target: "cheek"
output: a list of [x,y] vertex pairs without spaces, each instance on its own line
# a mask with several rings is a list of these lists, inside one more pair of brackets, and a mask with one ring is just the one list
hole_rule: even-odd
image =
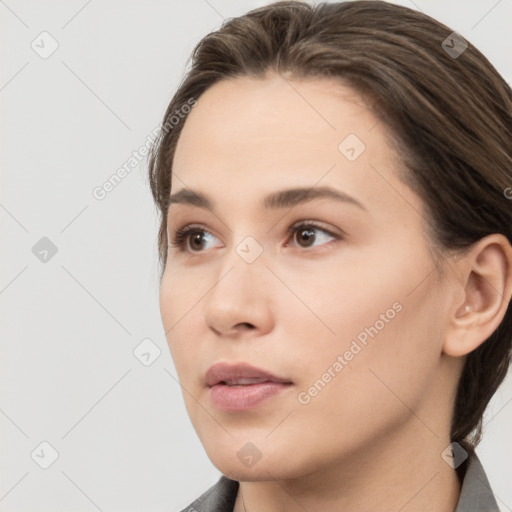
[[196,279],[193,273],[189,274],[185,272],[171,272],[166,268],[161,282],[159,299],[162,322],[173,361],[179,374],[184,376],[191,375],[188,367],[199,349],[195,346],[199,341],[199,337],[191,335],[190,330],[193,324],[191,320],[194,315],[194,308],[198,306],[200,300],[205,291],[200,285],[200,279]]
[[[410,420],[412,416],[411,410],[421,410],[421,402],[428,399],[430,389],[434,384],[439,355],[435,339],[437,334],[426,308],[424,312],[418,311],[413,301],[401,298],[402,309],[379,332],[369,329],[375,325],[375,315],[367,316],[367,322],[353,324],[346,336],[340,335],[333,341],[322,345],[316,344],[315,350],[306,349],[308,363],[304,370],[295,398],[297,427],[303,432],[322,430],[324,442],[319,451],[325,450],[340,453],[349,452],[382,437]],[[418,422],[419,436],[429,436],[429,431]],[[352,333],[368,333],[364,343]],[[338,323],[340,333],[344,328]]]
[[304,349],[311,347],[313,353],[317,353],[320,348],[341,350],[350,346],[351,340],[359,335],[362,342],[370,336],[366,330],[376,325],[379,334],[384,331],[400,317],[400,311],[408,300],[407,294],[412,287],[413,276],[420,272],[417,268],[406,269],[398,264],[392,254],[376,257],[379,251],[374,247],[365,251],[348,248],[340,257],[327,259],[321,262],[308,261],[300,268],[280,268],[283,279],[293,290],[299,301],[282,289],[277,321],[304,334]]
[[204,267],[186,268],[179,264],[172,264],[172,262],[168,262],[163,275],[160,287],[160,310],[166,331],[173,326],[177,326],[185,322],[189,317],[195,313],[194,308],[196,308],[208,290],[208,283],[212,280],[211,272]]
[[320,272],[306,274],[306,278],[295,284],[294,289],[318,318],[296,302],[289,302],[282,310],[288,314],[286,324],[294,330],[294,353],[301,353],[295,364],[300,366],[300,361],[309,361],[301,380],[301,392],[318,381],[320,389],[324,382],[334,395],[328,398],[330,392],[320,391],[326,401],[336,400],[343,395],[343,402],[348,406],[352,398],[362,402],[374,403],[376,396],[392,395],[394,389],[412,401],[417,401],[422,387],[426,386],[441,354],[441,324],[442,296],[433,276],[428,277],[432,269],[430,260],[421,254],[406,253],[407,247],[399,247],[395,253],[380,257],[376,263],[372,262],[378,252],[374,250],[366,259],[363,253],[355,261],[334,262],[330,265],[323,265]]

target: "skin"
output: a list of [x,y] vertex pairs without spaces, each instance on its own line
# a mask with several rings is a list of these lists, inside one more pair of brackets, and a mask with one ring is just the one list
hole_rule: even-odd
[[[168,219],[171,242],[176,229],[192,223],[204,231],[205,244],[193,245],[190,237],[182,249],[170,246],[160,291],[161,314],[189,416],[212,463],[228,477],[241,482],[234,511],[318,511],[333,510],[378,512],[454,511],[461,491],[456,473],[440,455],[450,443],[449,430],[456,387],[466,354],[483,342],[502,321],[511,292],[512,250],[503,235],[491,235],[461,255],[444,254],[441,265],[435,265],[425,227],[426,214],[422,200],[397,177],[400,164],[384,128],[358,93],[340,82],[325,78],[291,80],[270,73],[264,79],[240,78],[221,81],[203,93],[184,124],[173,162],[172,194],[186,188],[204,193],[213,203],[212,210],[186,204],[171,204]],[[246,412],[225,412],[214,407],[203,378],[210,365],[223,361],[249,363],[293,382],[283,393]],[[267,194],[289,188],[330,186],[355,198],[365,208],[328,198],[315,199],[292,207],[266,210],[260,205]],[[396,302],[402,307],[348,363],[305,405],[297,397],[319,380],[365,328],[374,325]],[[355,134],[367,148],[352,162],[337,147],[350,134]],[[250,264],[235,248],[250,235],[264,251]],[[309,242],[301,241],[302,232],[286,233],[294,223],[311,220],[319,224]],[[262,457],[249,468],[236,454],[249,442]]]

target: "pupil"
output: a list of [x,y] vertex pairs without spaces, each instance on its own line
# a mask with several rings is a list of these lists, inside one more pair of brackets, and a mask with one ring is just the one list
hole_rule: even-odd
[[305,242],[313,242],[315,237],[314,231],[313,230],[308,228],[309,229],[304,229],[299,232],[300,233],[301,233],[300,239]]

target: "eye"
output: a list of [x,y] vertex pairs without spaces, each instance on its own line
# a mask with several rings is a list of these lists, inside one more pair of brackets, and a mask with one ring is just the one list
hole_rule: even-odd
[[[169,245],[177,249],[181,252],[201,253],[213,246],[208,247],[208,242],[212,242],[216,237],[202,227],[195,225],[187,225],[176,230]],[[337,239],[341,238],[318,225],[313,221],[302,221],[291,226],[288,230],[288,234],[292,236],[292,240],[301,248],[308,248],[320,245],[324,245],[331,239]]]
[[[297,242],[299,247],[305,248],[314,247],[316,242],[325,241],[316,245],[324,245],[324,243],[329,241],[328,239],[339,239],[339,237],[329,232],[328,230],[324,229],[312,221],[301,221],[300,223],[292,225],[287,231],[292,235],[292,239]],[[320,231],[320,235],[316,234]]]
[[178,229],[175,231],[172,241],[169,245],[176,248],[180,251],[185,252],[202,252],[206,247],[208,241],[215,237],[206,230],[199,226],[189,225]]

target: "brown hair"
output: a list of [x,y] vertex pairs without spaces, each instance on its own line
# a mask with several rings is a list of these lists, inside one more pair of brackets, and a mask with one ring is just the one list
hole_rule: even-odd
[[[161,215],[158,243],[162,277],[167,257],[167,212],[174,152],[186,117],[169,129],[170,120],[181,108],[221,79],[242,76],[263,78],[268,70],[298,78],[336,77],[375,103],[377,113],[388,128],[408,172],[402,179],[425,201],[429,233],[435,250],[463,250],[490,233],[503,233],[512,243],[512,207],[505,193],[512,184],[512,90],[483,54],[447,27],[428,16],[408,8],[380,1],[357,1],[311,5],[296,1],[281,1],[254,10],[242,16],[226,20],[220,29],[205,36],[194,48],[191,68],[179,86],[165,114],[160,135],[153,146],[149,161],[149,178],[152,193]],[[459,382],[451,428],[451,439],[471,451],[481,439],[483,414],[492,396],[505,377],[510,363],[512,339],[512,310],[509,304],[504,320],[492,335],[468,356]]]

